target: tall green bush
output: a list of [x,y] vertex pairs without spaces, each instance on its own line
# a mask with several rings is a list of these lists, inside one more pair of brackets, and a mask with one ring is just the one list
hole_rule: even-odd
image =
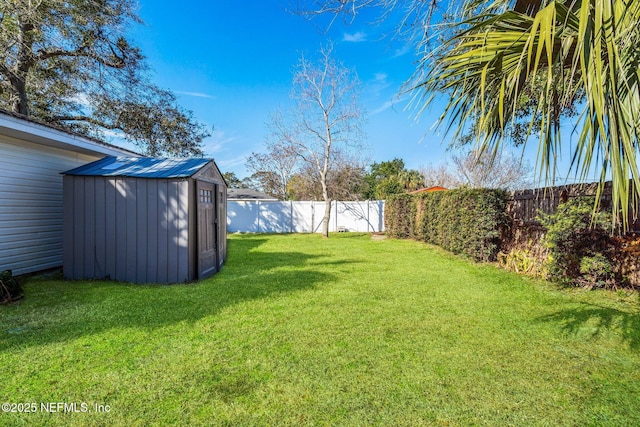
[[411,212],[413,207],[412,196],[408,194],[397,194],[389,197],[385,204],[385,223],[386,233],[389,237],[401,239],[408,238],[411,236]]
[[612,224],[612,217],[610,212],[600,211],[593,213],[594,197],[579,197],[560,204],[553,214],[539,214],[539,220],[546,230],[543,242],[549,250],[550,258],[548,263],[549,279],[559,283],[581,285],[589,288],[596,287],[609,287],[615,283],[612,255],[613,246],[611,242]]
[[497,190],[475,189],[462,189],[414,195],[399,195],[388,197],[385,206],[385,214],[387,234],[395,238],[411,238],[437,245],[455,253],[464,254],[476,260],[487,261],[495,260],[500,247],[500,236],[506,224],[505,210],[507,197],[505,192]]

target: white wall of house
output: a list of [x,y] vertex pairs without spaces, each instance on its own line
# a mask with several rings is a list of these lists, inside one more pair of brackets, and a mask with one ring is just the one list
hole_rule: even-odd
[[[239,201],[229,200],[227,208],[227,226],[229,232],[291,233],[318,233],[322,231],[322,219],[324,215],[325,202],[299,201]],[[384,201],[370,201],[354,202],[334,201],[332,205],[332,209],[329,227],[329,231],[379,232],[384,231]]]
[[10,269],[17,275],[24,274],[61,266],[63,257],[62,243],[63,237],[63,178],[61,172],[80,166],[108,155],[135,155],[130,152],[11,116],[0,114],[0,271]]

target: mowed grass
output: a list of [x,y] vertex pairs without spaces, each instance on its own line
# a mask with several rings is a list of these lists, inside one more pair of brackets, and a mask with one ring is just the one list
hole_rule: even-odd
[[[341,234],[324,241],[317,235],[231,235],[228,262],[222,273],[194,285],[145,286],[106,282],[70,282],[32,278],[25,286],[26,300],[16,305],[0,308],[0,402],[38,403],[37,413],[0,413],[0,425],[129,425],[293,425],[398,426],[533,425],[574,426],[597,425],[640,426],[640,311],[637,293],[569,291],[456,257],[437,248],[412,241],[374,240],[367,234]],[[92,413],[42,412],[42,402],[86,403]],[[110,412],[95,413],[94,404],[109,405]]]

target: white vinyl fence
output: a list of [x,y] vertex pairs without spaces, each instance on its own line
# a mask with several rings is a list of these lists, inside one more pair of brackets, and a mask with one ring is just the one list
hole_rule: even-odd
[[[299,201],[237,201],[229,200],[227,208],[227,228],[229,232],[284,233],[306,233],[321,232],[325,206],[325,202]],[[373,201],[353,202],[333,201],[328,231],[384,232],[384,201]]]

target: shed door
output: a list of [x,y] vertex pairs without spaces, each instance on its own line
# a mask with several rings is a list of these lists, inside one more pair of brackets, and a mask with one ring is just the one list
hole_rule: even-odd
[[198,278],[203,279],[215,273],[217,268],[217,262],[216,250],[217,246],[216,225],[216,198],[215,185],[208,183],[197,181],[198,205],[198,258],[199,262],[198,269]]

